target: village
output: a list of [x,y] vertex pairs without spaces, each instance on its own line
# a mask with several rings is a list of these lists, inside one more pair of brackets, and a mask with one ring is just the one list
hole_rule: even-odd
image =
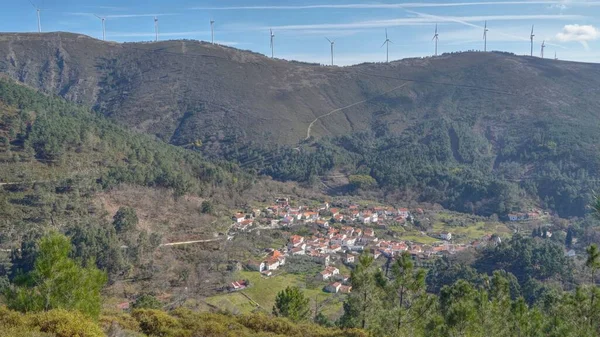
[[[367,252],[383,264],[406,252],[416,260],[423,262],[448,254],[452,254],[472,248],[501,243],[502,238],[495,234],[486,234],[475,240],[459,243],[454,242],[452,232],[445,231],[421,233],[428,243],[423,243],[391,237],[387,233],[389,228],[406,226],[425,213],[420,207],[412,210],[387,206],[361,206],[357,204],[350,204],[339,207],[333,207],[327,202],[312,207],[304,206],[292,206],[288,198],[278,198],[273,204],[262,209],[257,208],[247,213],[237,213],[232,218],[234,222],[229,237],[239,233],[250,232],[257,229],[276,228],[280,229],[307,228],[306,235],[291,234],[287,239],[287,244],[283,247],[267,249],[266,255],[246,262],[246,269],[260,273],[264,277],[274,277],[278,270],[297,257],[308,259],[322,265],[322,271],[314,276],[318,280],[328,283],[322,288],[325,293],[351,293],[349,272],[344,273],[339,269],[351,270],[362,252]],[[230,283],[229,289],[234,291],[244,289],[247,285],[244,280]]]

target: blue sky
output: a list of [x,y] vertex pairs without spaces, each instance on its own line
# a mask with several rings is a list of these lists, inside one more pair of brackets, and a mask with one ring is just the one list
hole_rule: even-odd
[[[35,4],[41,8],[42,31],[71,31],[101,38],[101,21],[93,15],[106,16],[107,40],[120,42],[131,41],[148,41],[154,38],[154,16],[158,15],[161,40],[185,38],[189,39],[210,40],[210,19],[215,20],[216,40],[220,43],[269,55],[269,29],[273,28],[275,35],[275,57],[322,63],[330,63],[330,47],[325,37],[335,40],[335,65],[346,65],[364,62],[385,61],[385,48],[381,48],[387,28],[390,40],[390,59],[432,55],[434,50],[432,39],[436,22],[439,27],[439,53],[483,49],[483,26],[486,19],[488,27],[488,50],[499,50],[522,54],[530,54],[529,36],[531,25],[535,24],[535,41],[534,54],[539,56],[542,39],[546,41],[545,57],[554,57],[555,51],[559,59],[592,62],[600,61],[600,1],[566,0],[551,1],[537,0],[476,1],[454,0],[430,0],[426,2],[398,1],[324,0],[320,1],[230,0],[173,0],[169,1],[147,0],[34,0]],[[36,12],[28,0],[5,1],[0,12],[0,32],[37,32]]]

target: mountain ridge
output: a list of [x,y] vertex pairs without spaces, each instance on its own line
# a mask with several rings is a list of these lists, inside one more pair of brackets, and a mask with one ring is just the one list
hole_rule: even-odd
[[346,67],[331,67],[280,60],[233,48],[186,40],[117,44],[70,33],[0,34],[0,72],[32,87],[86,105],[131,129],[153,135],[171,144],[193,148],[212,158],[226,158],[280,180],[312,182],[331,171],[342,169],[348,175],[370,175],[385,192],[415,197],[421,201],[437,202],[450,209],[487,215],[521,210],[530,203],[557,211],[564,216],[583,215],[593,189],[600,188],[598,134],[600,115],[600,65],[543,59],[498,52],[467,52],[381,63],[369,63]]

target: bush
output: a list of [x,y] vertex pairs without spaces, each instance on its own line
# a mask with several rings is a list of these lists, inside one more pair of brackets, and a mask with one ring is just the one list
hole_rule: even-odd
[[57,309],[37,314],[33,317],[33,324],[39,327],[40,331],[50,333],[57,337],[104,337],[105,335],[99,326],[80,313],[75,311],[68,311],[61,309]]
[[144,294],[137,298],[136,300],[133,304],[133,308],[138,309],[161,309],[163,305],[162,304],[156,297],[148,294]]
[[180,327],[178,320],[162,311],[150,309],[137,309],[132,312],[132,316],[137,320],[143,333],[155,336],[169,336],[174,331]]

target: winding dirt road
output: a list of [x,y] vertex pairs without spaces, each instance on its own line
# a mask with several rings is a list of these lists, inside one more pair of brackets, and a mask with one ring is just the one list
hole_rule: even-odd
[[325,114],[318,117],[308,125],[306,141],[311,137],[311,131],[314,124],[318,121],[323,118],[331,115],[337,112],[339,112],[361,104],[366,103],[394,91],[399,89],[409,84],[411,82],[407,82],[400,85],[382,93],[364,100],[354,103],[344,107],[333,110]]

